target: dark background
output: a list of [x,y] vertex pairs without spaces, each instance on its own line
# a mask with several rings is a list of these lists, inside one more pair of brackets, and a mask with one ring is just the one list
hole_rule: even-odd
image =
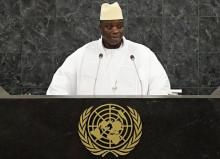
[[[0,0],[0,85],[11,94],[45,94],[54,73],[63,62],[67,56],[86,43],[99,38],[100,36],[98,29],[100,4],[108,1],[98,0]],[[183,94],[210,94],[220,83],[220,0],[215,0],[118,0],[123,9],[125,22],[126,38],[136,42],[144,44],[153,50],[167,71],[173,89],[183,89]]]

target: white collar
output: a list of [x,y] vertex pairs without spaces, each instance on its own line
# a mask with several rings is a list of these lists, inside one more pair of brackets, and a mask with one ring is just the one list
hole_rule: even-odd
[[[100,53],[105,53],[105,49],[108,49],[104,47],[102,41],[102,35],[101,37],[98,41],[100,50]],[[122,37],[123,41],[120,47],[118,48],[121,49],[125,49],[127,46],[126,38],[124,36]]]

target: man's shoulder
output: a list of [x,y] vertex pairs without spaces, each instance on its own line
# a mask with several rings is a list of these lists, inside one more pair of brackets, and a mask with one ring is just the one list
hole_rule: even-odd
[[66,70],[70,70],[71,73],[72,68],[76,67],[74,66],[79,66],[81,62],[81,60],[82,60],[85,53],[87,52],[89,53],[91,51],[92,47],[97,46],[97,44],[96,44],[98,40],[94,41],[93,41],[86,44],[75,51],[69,55],[67,56],[62,65],[61,68]]
[[81,47],[81,49],[96,49],[98,47],[99,41],[100,40],[95,40],[93,41],[92,41],[88,43]]
[[127,40],[127,42],[129,49],[134,50],[141,53],[146,54],[146,53],[149,54],[154,54],[151,50],[151,49],[144,45],[136,42],[130,41],[132,40]]

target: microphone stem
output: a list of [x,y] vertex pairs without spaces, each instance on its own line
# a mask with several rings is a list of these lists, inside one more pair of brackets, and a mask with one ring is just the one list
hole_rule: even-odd
[[141,97],[143,94],[143,88],[142,84],[138,71],[135,63],[134,60],[132,60],[137,74],[138,78],[141,88]]
[[98,67],[97,70],[94,84],[93,91],[93,95],[95,95],[96,89],[97,78],[98,76],[100,66],[101,60],[102,57],[99,57]]

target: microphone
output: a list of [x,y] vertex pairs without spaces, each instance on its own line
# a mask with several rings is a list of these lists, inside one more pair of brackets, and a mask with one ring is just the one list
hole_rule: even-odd
[[95,91],[96,87],[97,79],[100,67],[101,61],[102,57],[103,59],[103,55],[101,52],[98,57],[99,57],[98,66],[96,73],[94,85],[93,90],[93,95],[95,95]]
[[130,58],[133,63],[133,64],[135,68],[136,73],[138,77],[141,88],[141,95],[143,95],[143,88],[141,80],[136,66],[135,59],[134,55],[130,55]]
[[99,59],[102,59],[103,58],[103,54],[101,52],[99,55]]

